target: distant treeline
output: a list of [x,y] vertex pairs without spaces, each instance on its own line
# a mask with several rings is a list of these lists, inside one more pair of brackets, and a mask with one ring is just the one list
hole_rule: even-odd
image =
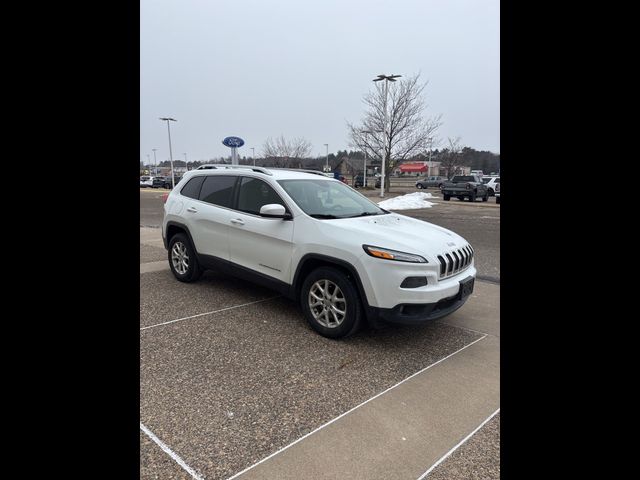
[[[461,157],[460,165],[468,166],[475,170],[481,170],[486,173],[498,172],[500,167],[500,155],[489,151],[479,151],[469,147],[464,147],[460,153]],[[294,168],[309,168],[320,169],[327,163],[326,156],[301,159],[287,159],[288,166]],[[335,154],[331,153],[328,157],[328,163],[333,168],[344,158],[355,160],[364,160],[364,153],[356,150],[339,151]],[[207,161],[194,161],[174,160],[174,167],[187,167],[191,169],[207,163],[231,163],[231,157],[212,158]],[[431,161],[438,161],[447,154],[447,149],[434,149],[431,153]],[[273,166],[275,163],[274,159],[256,158],[256,166]],[[428,153],[424,155],[417,155],[406,162],[425,161],[430,160]],[[253,164],[253,158],[245,156],[239,156],[239,164]],[[158,167],[170,167],[170,161],[158,162]],[[380,164],[379,160],[369,159],[371,165]]]

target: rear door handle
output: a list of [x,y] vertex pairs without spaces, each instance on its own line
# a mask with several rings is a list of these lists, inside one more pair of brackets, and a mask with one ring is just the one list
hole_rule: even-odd
[[197,213],[197,209],[194,207],[188,207],[186,212]]
[[241,219],[230,219],[231,223],[239,225],[244,225],[244,221]]

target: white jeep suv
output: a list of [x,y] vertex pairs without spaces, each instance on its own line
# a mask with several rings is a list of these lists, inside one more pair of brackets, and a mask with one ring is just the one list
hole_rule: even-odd
[[300,303],[307,321],[321,335],[332,338],[344,337],[357,331],[364,321],[375,327],[382,322],[418,324],[447,315],[462,306],[473,290],[475,275],[473,248],[460,236],[439,226],[384,210],[344,183],[315,172],[232,165],[217,165],[213,168],[189,171],[165,200],[162,233],[172,273],[180,282],[196,281],[205,269],[223,271],[271,288]]

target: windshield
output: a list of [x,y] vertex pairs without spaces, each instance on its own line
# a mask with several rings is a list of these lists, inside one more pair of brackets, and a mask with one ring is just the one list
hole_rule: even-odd
[[310,179],[302,180],[283,180],[277,181],[298,206],[309,216],[322,219],[347,218],[370,215],[380,215],[388,213],[351,188],[340,182]]

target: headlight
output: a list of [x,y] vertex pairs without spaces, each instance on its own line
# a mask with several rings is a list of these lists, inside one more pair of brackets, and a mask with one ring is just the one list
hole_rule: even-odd
[[367,254],[373,257],[389,260],[414,263],[429,263],[426,259],[421,256],[413,254],[367,245],[363,245],[363,248]]

